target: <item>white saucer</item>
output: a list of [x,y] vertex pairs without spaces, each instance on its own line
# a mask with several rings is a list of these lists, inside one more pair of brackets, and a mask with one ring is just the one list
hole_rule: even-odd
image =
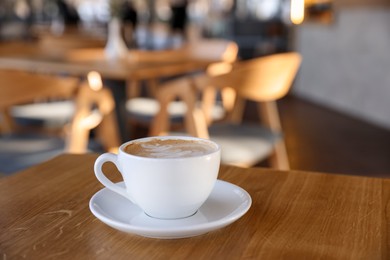
[[[112,227],[121,231],[147,237],[167,239],[190,237],[200,235],[226,226],[232,223],[241,217],[249,210],[252,201],[250,195],[243,189],[233,184],[219,180],[218,179],[214,188],[208,199],[194,215],[183,219],[167,220],[158,219],[147,216],[140,208],[125,198],[110,190],[104,188],[96,193],[91,199],[89,205],[91,211],[99,220]],[[124,186],[123,182],[116,184]]]

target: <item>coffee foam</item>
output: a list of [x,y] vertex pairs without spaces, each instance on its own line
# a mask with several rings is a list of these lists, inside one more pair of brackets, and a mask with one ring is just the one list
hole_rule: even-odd
[[146,141],[132,142],[125,147],[124,150],[127,153],[143,157],[156,158],[181,158],[198,156],[208,154],[216,150],[216,147],[209,143],[204,141],[195,140],[177,139],[160,139],[156,138]]

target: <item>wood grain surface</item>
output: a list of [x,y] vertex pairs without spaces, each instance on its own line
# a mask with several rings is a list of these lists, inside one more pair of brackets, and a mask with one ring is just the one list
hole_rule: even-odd
[[106,58],[104,54],[104,48],[73,48],[65,49],[54,46],[51,49],[43,48],[36,43],[13,42],[9,43],[0,43],[0,68],[21,70],[26,71],[52,73],[64,73],[76,76],[84,76],[91,71],[98,71],[105,79],[129,80],[134,79],[138,80],[158,77],[166,77],[205,69],[210,64],[221,60],[214,58],[207,59],[192,55],[185,48],[178,50],[157,51],[149,52],[137,50],[130,50],[127,56],[123,59],[113,61]]
[[[107,226],[94,217],[87,206],[93,194],[102,188],[93,173],[93,164],[97,154],[87,155],[62,155],[50,161],[9,177],[1,177],[0,182],[0,258],[7,259],[216,259],[389,259],[389,195],[390,187],[388,179],[355,177],[327,174],[291,171],[287,172],[258,168],[244,169],[233,167],[221,166],[219,178],[240,186],[249,192],[253,201],[251,209],[238,221],[224,228],[199,236],[185,239],[163,240],[147,238],[118,231]],[[105,165],[115,181],[120,181],[118,174],[112,165]]]

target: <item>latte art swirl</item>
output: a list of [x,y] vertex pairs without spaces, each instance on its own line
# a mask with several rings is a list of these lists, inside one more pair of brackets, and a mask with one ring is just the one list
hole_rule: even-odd
[[146,141],[134,142],[127,145],[124,149],[127,153],[143,157],[156,158],[178,158],[191,157],[203,155],[208,154],[216,150],[216,147],[209,143],[204,141],[199,141],[180,139],[162,139],[157,138]]

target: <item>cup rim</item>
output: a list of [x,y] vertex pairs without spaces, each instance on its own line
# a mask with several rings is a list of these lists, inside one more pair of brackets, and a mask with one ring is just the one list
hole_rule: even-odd
[[[213,154],[218,153],[222,150],[221,149],[220,145],[214,141],[208,139],[190,136],[171,135],[167,136],[153,136],[134,139],[126,142],[120,145],[119,150],[119,152],[123,155],[132,157],[143,160],[187,160],[193,158],[199,158],[212,155]],[[217,148],[216,149],[209,153],[200,155],[197,155],[186,157],[161,158],[151,157],[140,156],[128,153],[124,151],[124,147],[128,145],[128,144],[136,141],[140,141],[140,142],[149,140],[152,139],[166,139],[193,140],[197,140],[206,142],[211,144],[215,146]]]

